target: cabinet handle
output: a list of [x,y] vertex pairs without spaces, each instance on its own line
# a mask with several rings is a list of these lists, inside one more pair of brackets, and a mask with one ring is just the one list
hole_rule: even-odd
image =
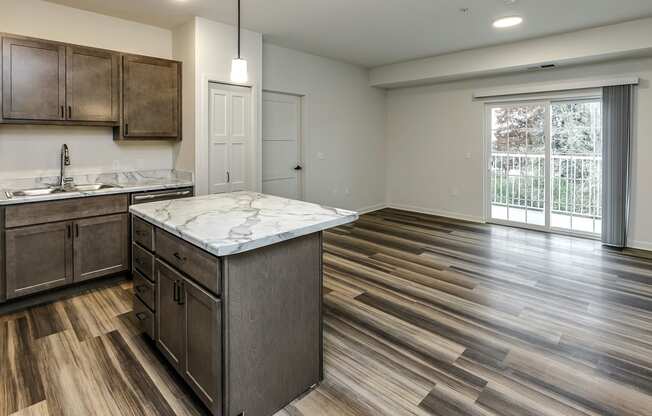
[[135,291],[139,293],[143,293],[143,288],[145,288],[145,285],[139,285],[134,287]]
[[177,252],[176,251],[173,255],[178,261],[184,262],[188,259],[187,258],[182,256]]
[[68,239],[71,239],[72,235],[71,225],[69,225],[71,224],[67,225],[67,231]]
[[68,118],[71,119],[72,117],[72,106],[68,106]]
[[143,321],[147,319],[147,314],[143,313],[145,312],[141,312],[136,314],[136,318],[140,321]]
[[129,134],[128,123],[125,123],[125,130],[124,135],[127,136]]
[[64,110],[64,106],[62,105],[60,108],[61,113],[61,117],[62,119],[65,118]]
[[178,303],[180,305],[184,305],[185,301],[184,302],[185,292],[185,283],[182,281],[179,286],[179,290]]
[[177,290],[178,288],[178,281],[175,280],[173,286],[173,300],[174,302],[178,302]]
[[80,237],[79,236],[79,224],[75,224],[75,230],[76,238]]

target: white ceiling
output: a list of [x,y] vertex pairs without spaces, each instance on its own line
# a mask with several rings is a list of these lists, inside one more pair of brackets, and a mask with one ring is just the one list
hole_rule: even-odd
[[[652,0],[379,0],[242,0],[242,27],[264,33],[265,40],[276,44],[371,67],[428,56],[526,39],[652,16]],[[235,0],[51,0],[52,2],[167,28],[171,28],[186,21],[195,15],[231,24],[235,22]],[[500,30],[493,29],[491,25],[494,18],[518,14],[526,20],[520,27]],[[460,8],[469,8],[467,13],[460,12]]]

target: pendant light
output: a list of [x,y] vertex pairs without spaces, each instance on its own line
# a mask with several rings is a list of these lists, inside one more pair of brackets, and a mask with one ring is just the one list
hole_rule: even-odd
[[232,60],[231,75],[231,81],[237,83],[244,83],[248,82],[248,78],[247,61],[241,58],[241,23],[240,0],[237,0],[237,58]]

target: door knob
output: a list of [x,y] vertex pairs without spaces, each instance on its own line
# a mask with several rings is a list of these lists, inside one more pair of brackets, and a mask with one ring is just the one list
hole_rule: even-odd
[[298,171],[302,170],[302,166],[301,165],[297,165],[294,169],[294,170]]

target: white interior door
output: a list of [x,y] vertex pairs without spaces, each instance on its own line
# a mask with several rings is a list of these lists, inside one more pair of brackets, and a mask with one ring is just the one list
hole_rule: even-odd
[[251,135],[251,105],[251,88],[235,86],[225,84],[211,83],[209,89],[209,193],[222,193],[243,190],[247,189],[247,157]]
[[264,92],[263,99],[262,171],[262,179],[263,193],[294,199],[302,199],[301,184],[302,163],[301,156],[301,98],[294,95]]

